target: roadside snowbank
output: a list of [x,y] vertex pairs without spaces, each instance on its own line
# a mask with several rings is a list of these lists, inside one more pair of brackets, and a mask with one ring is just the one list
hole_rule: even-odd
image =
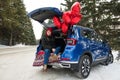
[[6,47],[6,45],[1,45],[0,43],[0,47]]
[[30,47],[30,45],[21,44],[17,44],[13,46],[9,46],[3,45],[0,44],[0,49],[3,48],[8,48],[21,47]]
[[0,49],[3,48],[9,48],[9,46],[3,45],[0,44]]
[[118,61],[116,59],[116,58],[118,54],[118,51],[112,50],[112,53],[114,57],[114,62]]

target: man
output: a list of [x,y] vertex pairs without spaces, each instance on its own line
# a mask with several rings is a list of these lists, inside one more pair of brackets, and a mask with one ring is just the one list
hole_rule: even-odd
[[44,56],[44,60],[43,71],[47,71],[47,65],[49,61],[50,54],[53,52],[53,53],[58,54],[60,50],[60,47],[56,47],[54,35],[53,37],[52,32],[52,28],[48,28],[46,31],[46,37],[45,35],[42,39],[42,46],[45,53]]

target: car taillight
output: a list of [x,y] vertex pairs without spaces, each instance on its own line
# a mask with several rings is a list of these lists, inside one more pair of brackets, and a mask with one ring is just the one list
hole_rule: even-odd
[[67,40],[67,44],[70,45],[76,45],[77,40],[72,38],[68,38]]

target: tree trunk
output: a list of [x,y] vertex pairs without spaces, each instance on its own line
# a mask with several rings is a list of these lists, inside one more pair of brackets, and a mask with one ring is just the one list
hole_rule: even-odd
[[13,36],[12,32],[11,30],[10,37],[9,46],[12,46]]

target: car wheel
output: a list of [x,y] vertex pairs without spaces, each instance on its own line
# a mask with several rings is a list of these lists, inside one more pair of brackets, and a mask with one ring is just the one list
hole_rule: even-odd
[[113,63],[113,58],[114,60],[113,55],[111,52],[108,54],[107,60],[105,61],[105,65],[107,65]]
[[85,56],[82,56],[80,60],[78,65],[79,67],[78,66],[78,70],[79,71],[75,72],[76,76],[82,79],[87,78],[90,72],[91,68],[91,64],[90,57],[87,55],[83,55]]

